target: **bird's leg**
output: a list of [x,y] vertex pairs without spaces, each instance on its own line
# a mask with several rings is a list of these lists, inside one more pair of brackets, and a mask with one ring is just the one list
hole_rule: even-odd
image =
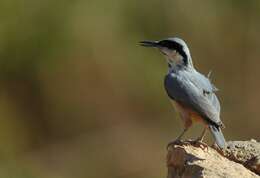
[[202,134],[195,140],[199,142],[203,142],[204,137],[206,133],[206,127],[204,127],[204,129],[202,133]]
[[178,141],[182,140],[181,139],[188,129],[189,128],[184,128],[184,129],[180,135],[178,136],[176,140]]
[[183,136],[188,129],[189,128],[184,128],[184,129],[181,133],[178,137],[176,137],[178,138],[168,143],[167,148],[168,149],[171,145],[180,143],[180,141]]
[[167,148],[167,149],[172,145],[177,144],[181,142],[181,139],[186,132],[187,132],[188,128],[190,128],[192,124],[192,120],[191,120],[189,112],[187,112],[185,108],[181,105],[176,102],[174,102],[174,105],[176,109],[179,113],[181,118],[184,122],[184,129],[181,133],[177,138],[177,139],[168,143]]
[[203,139],[205,135],[207,128],[205,127],[202,133],[198,138],[191,142],[193,143],[197,146],[198,146],[204,150],[204,149],[209,147],[208,146],[207,144],[203,142]]

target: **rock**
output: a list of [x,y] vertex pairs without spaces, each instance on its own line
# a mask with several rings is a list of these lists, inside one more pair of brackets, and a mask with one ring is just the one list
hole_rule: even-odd
[[231,141],[227,142],[227,149],[224,150],[223,155],[229,159],[238,163],[243,164],[243,165],[257,174],[260,175],[260,143],[255,140],[251,139],[250,141]]
[[190,143],[185,141],[171,146],[169,148],[167,156],[167,160],[168,174],[167,178],[237,178],[241,177],[246,178],[259,178],[259,176],[245,167],[241,164],[230,160],[222,155],[216,150],[210,147],[201,147],[195,146]]

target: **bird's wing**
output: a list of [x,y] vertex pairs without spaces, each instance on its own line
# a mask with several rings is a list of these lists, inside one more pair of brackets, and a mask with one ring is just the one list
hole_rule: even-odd
[[211,103],[220,114],[220,104],[218,99],[216,95],[215,94],[216,90],[217,92],[218,90],[211,82],[208,77],[206,77],[198,72],[196,71],[192,72],[194,73],[186,72],[185,72],[182,74],[189,78],[192,83],[199,89],[203,91],[204,95],[205,96],[206,96]]
[[[177,75],[173,73],[169,73],[165,78],[165,88],[169,97],[174,100],[181,103],[182,104],[189,107],[195,111],[199,114],[207,121],[211,124],[215,125],[216,126],[221,126],[221,121],[219,116],[220,112],[220,107],[217,98],[212,89],[213,88],[209,86],[205,80],[201,79],[193,79],[197,77],[190,77],[190,76],[189,72],[181,72]],[[204,90],[207,90],[211,93],[204,93]]]

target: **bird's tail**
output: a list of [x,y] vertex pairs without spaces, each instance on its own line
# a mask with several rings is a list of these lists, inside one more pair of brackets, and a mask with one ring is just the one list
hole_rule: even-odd
[[210,130],[217,144],[221,149],[225,148],[225,143],[226,145],[225,139],[223,135],[220,126],[218,129],[217,127],[213,125],[209,125]]

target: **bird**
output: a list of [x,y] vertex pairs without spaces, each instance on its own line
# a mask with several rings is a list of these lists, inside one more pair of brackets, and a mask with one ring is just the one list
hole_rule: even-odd
[[224,136],[221,129],[223,129],[224,125],[220,117],[220,112],[221,110],[220,103],[216,95],[217,89],[213,83],[212,85],[210,78],[197,71],[194,67],[190,51],[185,41],[177,37],[174,37],[156,41],[145,40],[140,42],[140,46],[157,48],[166,59],[168,66],[168,71],[164,79],[164,87],[169,98],[174,108],[179,114],[181,119],[184,123],[184,128],[180,135],[173,141],[169,143],[167,147],[172,144],[179,142],[183,136],[192,125],[192,124],[196,122],[204,123],[204,128],[200,136],[194,140],[197,143],[203,143],[203,139],[207,130],[210,130],[215,142],[220,149],[224,149],[226,144]]

